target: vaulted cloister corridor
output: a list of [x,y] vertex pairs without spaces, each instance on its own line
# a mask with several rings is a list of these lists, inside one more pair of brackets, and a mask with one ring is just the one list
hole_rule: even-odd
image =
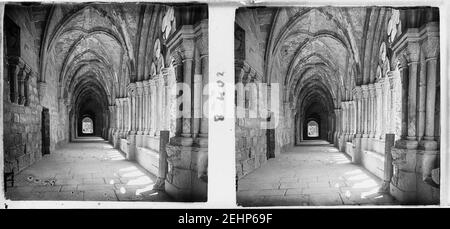
[[395,203],[392,197],[388,194],[378,194],[382,181],[359,165],[352,164],[348,156],[340,152],[328,142],[321,140],[307,140],[276,158],[269,161],[239,181],[237,196],[238,203],[244,206],[327,206],[350,205],[390,205]]
[[[280,205],[287,204],[286,199],[292,199],[299,203],[315,204],[357,204],[361,202],[377,204],[377,200],[346,198],[346,188],[359,185],[350,179],[354,176],[374,176],[376,179],[366,182],[374,186],[382,182],[381,191],[389,194],[401,204],[439,204],[440,144],[439,15],[439,9],[430,7],[395,8],[391,7],[257,7],[253,8],[241,8],[236,12],[235,37],[235,78],[238,85],[236,89],[236,174],[241,186],[241,195],[246,192],[260,201],[275,204],[279,198]],[[309,187],[329,193],[323,197],[324,202],[317,202]],[[305,146],[305,141],[318,140],[330,142],[329,146]],[[251,179],[265,177],[275,183],[260,183],[252,186]],[[298,189],[295,193],[305,196],[287,197],[293,192],[282,185],[292,185]],[[294,180],[297,184],[284,184],[284,175]],[[338,189],[333,185],[341,180],[346,184]],[[345,158],[345,163],[340,164],[338,158]],[[260,191],[242,190],[247,188],[254,188]],[[372,187],[361,192],[375,191]]]
[[[14,175],[15,185],[8,181],[6,195],[14,198],[58,200],[76,199],[76,200],[207,201],[208,118],[203,111],[208,110],[208,96],[201,93],[208,83],[208,9],[206,4],[95,3],[66,4],[7,3],[4,10],[3,91],[4,173]],[[25,181],[30,176],[37,181],[55,181],[49,185]],[[145,196],[135,193],[151,191],[151,195]],[[90,141],[97,138],[104,139],[98,142]],[[56,191],[49,194],[45,190]]]
[[54,151],[52,154],[44,156],[42,159],[26,169],[16,176],[14,187],[9,187],[6,193],[7,198],[13,200],[61,200],[80,201],[84,200],[89,201],[168,201],[172,199],[168,195],[161,191],[153,190],[153,186],[156,181],[156,176],[147,171],[135,162],[126,160],[125,155],[118,150],[113,148],[109,143],[99,137],[82,137]]

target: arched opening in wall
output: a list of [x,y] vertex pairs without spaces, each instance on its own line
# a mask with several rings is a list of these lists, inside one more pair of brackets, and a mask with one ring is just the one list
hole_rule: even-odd
[[20,27],[12,20],[5,14],[4,21],[4,34],[3,38],[4,44],[4,55],[5,61],[10,62],[4,65],[5,76],[7,76],[7,84],[5,88],[5,96],[9,91],[9,101],[12,103],[19,103],[19,81],[18,77],[15,73],[19,68],[18,63],[21,52],[20,41]]
[[315,138],[319,137],[319,126],[317,122],[313,120],[307,123],[307,137],[310,138]]
[[105,131],[108,127],[107,126],[108,112],[106,112],[106,107],[102,99],[101,95],[97,94],[93,94],[93,91],[88,90],[81,94],[83,96],[79,99],[78,99],[75,105],[75,110],[72,114],[71,120],[76,120],[77,126],[74,130],[75,133],[71,135],[75,137],[92,136],[96,136],[105,138]]
[[94,124],[93,120],[89,117],[86,117],[82,119],[82,134],[85,135],[89,135],[94,133]]
[[302,141],[309,140],[324,140],[332,143],[335,130],[334,122],[335,122],[333,97],[329,89],[321,81],[315,80],[310,80],[299,86],[303,86],[298,91],[296,104],[295,127],[295,142],[297,145],[302,144]]

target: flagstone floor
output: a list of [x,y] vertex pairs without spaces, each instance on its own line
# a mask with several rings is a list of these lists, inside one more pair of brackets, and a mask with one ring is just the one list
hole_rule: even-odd
[[273,159],[238,181],[237,205],[248,206],[328,206],[351,205],[386,205],[395,204],[394,199],[389,195],[377,193],[382,181],[373,175],[362,167],[351,163],[347,156],[325,141],[309,141]]
[[157,178],[148,172],[136,163],[125,159],[124,155],[101,138],[91,137],[77,139],[77,142],[70,143],[50,154],[43,157],[42,159],[15,176],[15,182],[14,187],[7,187],[6,199],[17,200],[48,200],[101,201],[171,201],[170,197],[165,193],[160,191],[152,190]]

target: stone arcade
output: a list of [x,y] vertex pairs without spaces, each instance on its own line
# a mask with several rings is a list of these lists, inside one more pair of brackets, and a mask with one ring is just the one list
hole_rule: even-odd
[[[137,194],[152,184],[154,190],[163,190],[174,201],[205,201],[207,192],[208,119],[201,115],[207,107],[207,96],[202,94],[202,87],[208,83],[208,14],[206,5],[126,4],[64,4],[58,5],[25,3],[21,5],[6,5],[4,13],[4,78],[3,97],[5,170],[14,171],[16,180],[13,188],[9,182],[6,196],[13,199],[136,200],[147,200]],[[137,195],[124,196],[126,189],[131,190]],[[71,191],[78,196],[66,196],[64,191]],[[185,83],[188,87],[185,91],[179,83]],[[102,165],[109,162],[114,167]],[[94,157],[99,163],[91,163]]]
[[321,8],[270,8],[239,9],[236,13],[235,43],[236,83],[241,83],[236,92],[236,167],[238,183],[238,203],[245,205],[303,205],[378,204],[439,204],[440,87],[439,48],[439,12],[437,8],[407,8],[399,9],[384,7],[352,8],[327,7]]

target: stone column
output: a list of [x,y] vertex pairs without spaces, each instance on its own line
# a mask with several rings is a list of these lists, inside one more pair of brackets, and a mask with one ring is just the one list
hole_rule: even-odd
[[117,125],[118,123],[117,127],[120,138],[122,135],[124,130],[122,125],[123,125],[124,118],[123,113],[123,107],[122,98],[117,98],[116,105],[117,103]]
[[110,116],[109,123],[109,129],[110,127],[108,138],[109,142],[113,144],[114,146],[114,134],[116,121],[116,113],[115,108],[117,107],[113,104],[112,104],[110,105],[109,106],[109,112]]
[[157,136],[160,136],[160,131],[165,129],[165,118],[166,120],[165,109],[166,111],[165,102],[166,97],[165,94],[165,88],[164,79],[162,74],[160,74],[160,78],[158,80],[159,90],[158,88],[159,96],[159,109],[160,117],[158,122],[159,126],[157,134]]
[[350,112],[350,103],[349,101],[345,101],[345,137],[344,148],[346,143],[347,142],[349,141],[350,129]]
[[188,91],[184,90],[183,97],[183,125],[181,137],[189,138],[192,136],[191,133],[191,95],[190,90],[189,90],[192,84],[192,72],[193,52],[191,51],[186,50],[184,53],[183,66],[183,82],[185,85],[185,89],[189,86]]
[[362,136],[363,138],[367,138],[368,136],[368,89],[367,85],[363,85],[361,86],[362,92],[362,128],[363,126],[362,132]]
[[352,142],[354,138],[356,133],[357,121],[357,106],[356,102],[355,97],[353,97],[352,106],[352,137],[351,135],[352,140]]
[[426,85],[426,63],[424,62],[420,62],[420,68],[418,84],[418,96],[417,117],[417,128],[416,132],[417,140],[421,141],[425,131],[425,103],[427,86]]
[[401,63],[399,67],[400,74],[402,85],[401,91],[402,105],[401,103],[402,109],[402,115],[401,138],[405,140],[408,133],[408,103],[407,99],[408,93],[408,78],[407,67],[406,63]]
[[[208,54],[203,54],[200,57],[202,65],[202,88],[201,86],[202,94],[202,102],[201,115],[200,132],[199,137],[202,139],[199,139],[199,145],[202,146],[206,147],[208,144],[208,115],[209,111],[208,96],[209,91],[208,90],[209,79],[208,72],[209,74],[208,58]],[[207,53],[207,49],[206,52]]]
[[361,161],[361,140],[363,129],[363,108],[362,95],[362,91],[361,86],[356,86],[353,90],[354,95],[353,97],[355,100],[355,113],[356,121],[355,119],[356,129],[356,133],[353,140],[353,153],[352,162],[358,165]]
[[26,100],[27,99],[25,94],[26,88],[26,80],[27,76],[31,70],[27,65],[24,65],[24,66],[18,75],[18,87],[19,85],[18,91],[19,95],[18,104],[23,105],[25,104]]
[[143,86],[142,82],[136,82],[137,98],[137,133],[138,135],[142,135],[143,133]]
[[131,100],[128,96],[126,99],[126,106],[127,120],[126,118],[127,122],[127,127],[126,131],[128,134],[131,129]]
[[119,138],[122,133],[122,129],[121,124],[122,126],[122,121],[121,121],[123,117],[122,116],[121,106],[121,102],[120,98],[116,98],[116,102],[117,108],[116,110],[117,114],[117,131]]
[[[334,110],[336,117],[336,148],[337,146],[340,150],[342,148],[341,143],[341,137],[342,131],[341,122],[342,124],[341,117],[341,108],[335,108]],[[303,131],[303,128],[306,128],[304,127],[303,126],[301,131]],[[307,123],[304,123],[304,125],[307,125]],[[306,119],[304,118],[305,120],[303,121],[306,121]]]
[[416,149],[418,144],[416,134],[417,127],[416,129],[417,116],[416,112],[417,106],[417,78],[418,70],[417,72],[419,61],[418,63],[419,57],[419,47],[417,43],[409,43],[407,49],[408,47],[408,68],[409,72],[408,105],[408,132],[407,141],[408,139],[407,148],[410,149]]
[[381,134],[381,138],[384,139],[385,139],[385,135],[387,132],[387,127],[388,111],[387,113],[388,108],[387,103],[388,103],[387,98],[387,88],[386,84],[388,84],[388,80],[386,78],[382,78],[384,79],[380,81],[382,89],[382,112],[382,121]]
[[354,112],[353,114],[354,110],[354,101],[352,100],[350,101],[349,102],[349,108],[350,106],[349,113],[349,118],[350,116],[349,121],[350,128],[349,137],[349,142],[352,142],[354,133]]
[[122,111],[124,119],[123,118],[122,126],[124,127],[122,127],[124,134],[126,134],[128,130],[128,121],[129,113],[128,111],[129,107],[127,105],[127,98],[121,98],[122,102]]
[[339,139],[340,137],[340,144],[342,145],[344,141],[346,140],[342,138],[344,137],[346,132],[345,119],[345,101],[341,101],[341,108],[339,112],[340,114],[340,132]]
[[120,103],[119,98],[114,99],[116,100],[116,132],[117,134],[120,133],[120,120],[122,117],[120,115]]
[[201,111],[201,106],[202,99],[201,101],[202,87],[202,75],[198,73],[194,75],[194,93],[193,104],[194,108],[193,127],[193,132],[195,138],[199,133],[200,129]]
[[128,92],[130,100],[130,113],[131,129],[130,133],[133,134],[137,133],[136,132],[136,96],[135,98],[136,92],[136,84],[134,83],[130,83],[128,86]]
[[152,95],[151,80],[149,80],[147,81],[148,93],[148,98],[147,102],[148,112],[148,117],[147,122],[148,130],[147,135],[151,135],[152,134],[151,130],[152,126],[152,122],[154,115],[154,111],[152,109]]
[[344,138],[343,144],[345,145],[346,140],[347,142],[348,128],[348,102],[346,101],[344,101],[340,104],[342,104],[342,124],[343,134],[342,134]]
[[148,93],[148,86],[147,88],[148,81],[146,80],[144,81],[142,81],[143,87],[143,135],[147,135],[148,129],[147,123],[148,115],[148,99],[147,101]]
[[17,103],[21,105],[23,105],[24,101],[24,95],[23,97],[24,89],[24,82],[26,73],[27,69],[26,71],[27,66],[25,64],[21,64],[21,67],[17,76],[14,83],[16,84],[17,88],[15,91],[17,99]]
[[161,94],[160,81],[160,77],[159,74],[157,78],[155,78],[155,92],[156,96],[155,108],[156,113],[155,132],[155,136],[159,136],[160,135],[161,125],[162,114],[161,111]]
[[361,134],[361,112],[360,107],[361,109],[360,92],[360,88],[361,87],[357,86],[353,89],[355,104],[355,118],[356,118],[355,122],[355,126],[356,132],[355,137],[357,137],[359,138]]
[[151,81],[150,79],[150,85],[151,91],[150,89],[151,97],[151,107],[152,111],[151,114],[152,114],[151,118],[150,135],[153,136],[155,135],[156,131],[157,114],[156,105],[156,87],[154,77]]
[[373,138],[375,137],[376,133],[376,128],[375,124],[376,116],[376,99],[375,86],[374,84],[370,84],[369,86],[370,106],[370,137]]
[[376,103],[375,108],[376,115],[375,124],[375,137],[376,139],[380,139],[381,137],[381,130],[383,114],[382,97],[382,86],[380,81],[379,80],[376,84],[375,82],[375,99]]
[[255,80],[257,76],[257,71],[252,68],[250,68],[249,78],[250,82],[249,84],[250,86],[250,91],[249,110],[248,108],[250,118],[257,118],[258,106],[257,102],[258,100],[258,93],[257,86]]
[[123,121],[123,126],[124,134],[125,136],[128,131],[128,130],[127,126],[129,122],[127,121],[129,118],[129,109],[128,111],[129,107],[127,105],[127,98],[122,98],[122,108],[124,120]]
[[23,62],[18,58],[16,57],[10,57],[8,60],[9,69],[8,70],[9,76],[10,96],[10,101],[13,103],[18,103],[19,101],[19,84],[18,79],[19,77],[22,73],[24,66]]
[[390,131],[387,133],[394,133],[395,126],[394,121],[394,81],[394,80],[390,74],[388,79],[389,84],[389,88],[388,86],[389,92],[388,100],[389,110],[388,117],[389,115],[388,123],[388,127],[389,127],[388,131]]
[[437,57],[432,56],[426,59],[427,73],[427,83],[426,106],[426,123],[425,134],[424,139],[421,144],[425,150],[436,150],[438,147],[438,145],[434,135],[435,129],[435,115],[436,93],[436,89],[437,67]]
[[30,100],[30,82],[37,80],[37,76],[35,72],[33,72],[30,68],[30,70],[27,74],[25,81],[25,100],[24,104],[25,106],[29,106]]

